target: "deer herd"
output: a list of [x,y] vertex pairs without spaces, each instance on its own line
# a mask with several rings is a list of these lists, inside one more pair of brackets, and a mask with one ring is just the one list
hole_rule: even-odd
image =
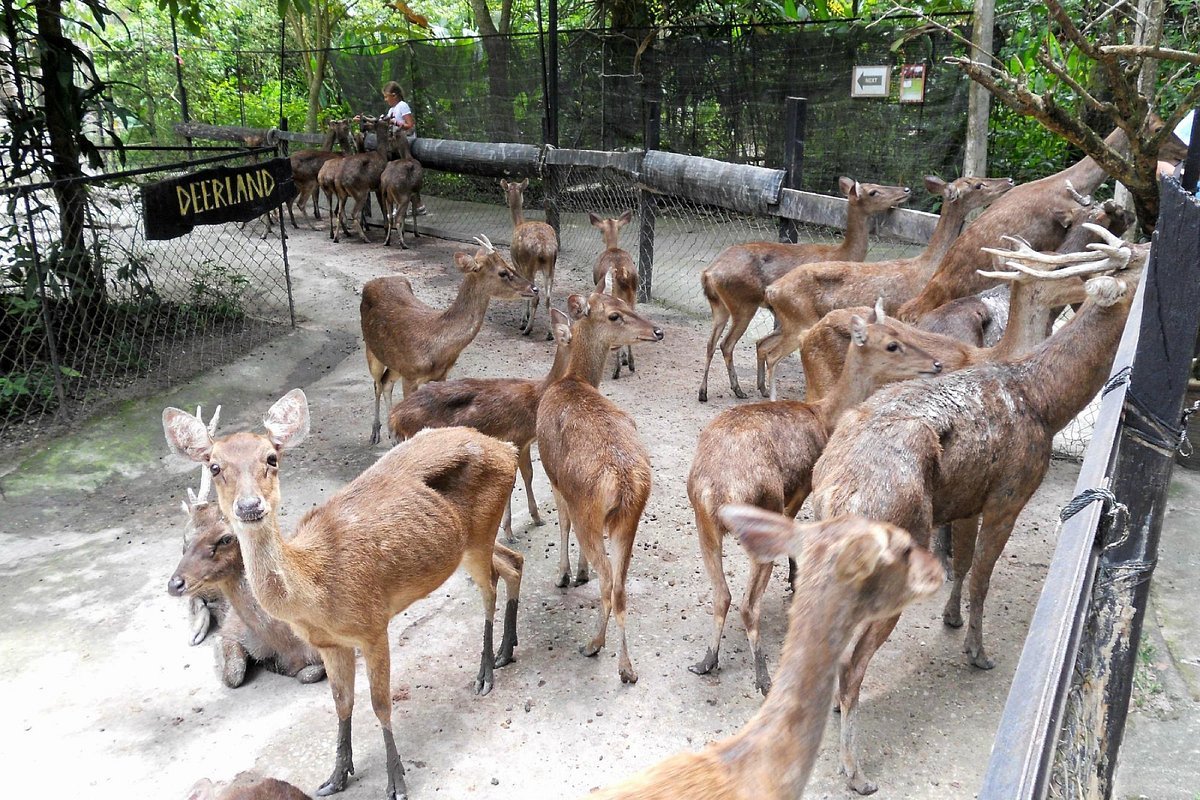
[[[1049,464],[1052,439],[1098,391],[1108,373],[1148,247],[1119,239],[1132,220],[1120,207],[1088,198],[1105,176],[1099,165],[1088,157],[1058,174],[1021,186],[1006,178],[924,179],[943,207],[928,247],[912,258],[866,262],[868,220],[909,200],[910,188],[840,180],[849,207],[844,240],[836,245],[751,242],[726,248],[699,276],[713,315],[698,400],[708,401],[708,369],[719,342],[733,395],[745,399],[733,362],[734,348],[760,306],[773,311],[778,327],[757,343],[759,403],[733,404],[702,429],[687,480],[702,564],[712,585],[711,634],[693,673],[716,671],[730,598],[723,558],[724,535],[734,533],[752,561],[741,610],[763,706],[737,733],[698,752],[682,753],[591,798],[793,798],[801,796],[816,759],[831,699],[840,711],[841,768],[854,792],[873,793],[856,745],[859,692],[872,656],[887,640],[905,606],[943,586],[943,562],[952,567],[943,623],[960,628],[964,584],[969,598],[964,650],[970,665],[992,669],[983,636],[983,611],[994,566]],[[399,274],[371,279],[361,289],[360,320],[375,409],[369,442],[377,445],[385,426],[396,446],[286,533],[279,522],[287,458],[310,431],[308,404],[301,389],[290,391],[265,413],[262,433],[217,434],[216,420],[168,407],[162,417],[171,450],[201,465],[200,490],[188,493],[184,555],[167,588],[191,600],[193,644],[218,629],[222,680],[232,688],[242,683],[250,660],[308,683],[328,676],[338,720],[334,767],[317,795],[340,792],[354,770],[350,740],[357,650],[365,663],[371,703],[382,730],[389,799],[408,796],[393,724],[389,620],[442,585],[462,565],[483,598],[481,657],[473,691],[483,696],[493,688],[494,670],[514,663],[524,558],[513,545],[510,497],[519,470],[533,524],[543,523],[533,493],[532,448],[535,442],[554,496],[561,536],[558,587],[600,578],[598,625],[578,650],[593,657],[606,645],[610,618],[616,618],[617,675],[625,685],[639,681],[626,638],[627,578],[654,471],[633,416],[597,390],[611,358],[634,371],[633,347],[663,340],[664,331],[637,310],[638,268],[617,240],[633,214],[589,219],[604,240],[589,292],[569,295],[562,310],[552,304],[559,245],[553,227],[523,217],[525,181],[500,181],[512,218],[510,261],[482,234],[474,251],[453,256],[463,280],[449,308],[431,308]],[[366,241],[361,212],[370,193],[377,192],[392,239],[423,172],[404,141],[378,122],[374,152],[305,151],[292,157],[301,206],[324,191],[334,240],[353,225]],[[520,333],[530,334],[544,299],[556,356],[543,379],[446,378],[479,331],[492,298],[527,301]],[[762,602],[776,558],[791,558],[791,617],[773,678],[760,632]],[[800,350],[808,396],[778,401],[775,376],[781,359]],[[498,647],[493,632],[500,581],[506,598]],[[936,527],[949,526],[948,551],[934,556]],[[347,125],[337,122],[329,136],[349,149]],[[809,497],[816,523],[794,522]],[[567,544],[574,532],[579,560],[572,571]],[[1068,305],[1075,314],[1055,332],[1052,325]],[[275,788],[237,797],[290,797]],[[1007,318],[999,340],[984,333]]]

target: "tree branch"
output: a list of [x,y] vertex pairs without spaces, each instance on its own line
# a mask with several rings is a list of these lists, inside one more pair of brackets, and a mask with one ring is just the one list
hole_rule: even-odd
[[1099,49],[1102,54],[1113,57],[1155,58],[1155,59],[1200,65],[1200,53],[1195,53],[1168,48],[1142,45],[1103,45]]
[[1113,103],[1101,101],[1095,97],[1060,65],[1052,59],[1044,43],[1038,50],[1036,56],[1038,62],[1050,72],[1066,84],[1082,98],[1093,109],[1115,119],[1116,108]]

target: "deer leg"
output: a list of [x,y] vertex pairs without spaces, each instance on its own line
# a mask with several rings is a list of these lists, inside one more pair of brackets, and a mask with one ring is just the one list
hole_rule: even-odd
[[719,650],[725,622],[731,600],[731,596],[723,569],[723,531],[719,528],[719,523],[711,514],[707,508],[697,508],[695,512],[699,543],[703,562],[711,584],[713,593],[713,634],[703,659],[687,668],[697,675],[708,674],[719,666]]
[[839,676],[838,698],[841,715],[841,773],[847,776],[848,786],[858,793],[864,795],[876,792],[878,786],[867,778],[860,764],[856,739],[856,719],[862,681],[869,663],[874,654],[887,639],[897,623],[900,615],[870,623],[857,642],[850,658],[842,663]]
[[372,706],[381,727],[385,748],[388,782],[384,800],[401,800],[407,798],[407,791],[404,777],[405,773],[396,746],[392,730],[392,703],[390,655],[385,627],[380,636],[369,643],[364,642],[361,648],[366,663]]
[[777,328],[756,342],[756,360],[757,384],[761,396],[769,398],[769,392],[767,388],[767,357],[782,334]]
[[626,582],[640,513],[629,519],[623,519],[616,522],[611,532],[612,550],[611,560],[612,572],[612,604],[613,614],[617,624],[619,637],[619,663],[618,670],[622,683],[632,684],[637,682],[638,676],[632,665],[627,646],[626,618],[627,602]]
[[742,617],[746,628],[756,675],[755,682],[757,689],[765,698],[771,689],[771,681],[766,662],[766,657],[760,645],[760,626],[762,601],[772,570],[773,564],[754,562],[751,568],[751,574],[742,606]]
[[734,350],[737,343],[748,328],[752,320],[756,309],[752,309],[748,314],[744,309],[734,309],[732,313],[732,320],[729,329],[721,343],[721,349],[726,365],[731,388],[735,395],[741,399],[745,399],[748,395],[741,389],[734,365]]
[[[532,486],[533,474],[531,455],[532,441],[518,452],[518,467],[524,483],[527,499],[527,504],[531,519],[534,525],[540,526],[544,524],[539,512]],[[511,529],[510,532],[510,542],[511,540]]]
[[361,200],[357,197],[354,198],[356,203],[353,218],[357,225],[360,238],[365,243],[371,243],[366,231],[366,226],[365,222],[368,208],[369,208],[369,193],[363,196]]
[[189,612],[192,635],[188,642],[192,646],[196,646],[202,642],[216,625],[216,621],[206,601],[199,597],[190,597],[189,602]]
[[1019,503],[1011,510],[1004,508],[997,513],[985,509],[970,570],[970,603],[968,627],[964,649],[973,665],[984,670],[992,669],[995,665],[984,650],[982,625],[984,606],[989,588],[992,571],[1010,536],[1017,516],[1025,503]]
[[245,648],[232,636],[223,636],[220,643],[219,656],[223,684],[231,688],[238,688],[244,683],[247,669],[249,664],[249,655]]
[[[293,207],[295,202],[295,198],[287,203],[287,207],[289,215],[289,217],[294,229],[299,229],[299,226],[296,221]],[[281,226],[282,224],[282,218],[281,220]]]
[[799,347],[799,337],[786,334],[781,331],[780,336],[767,359],[767,370],[769,381],[769,398],[774,402],[777,398],[777,367],[780,362]]
[[[802,488],[787,504],[784,509],[783,513],[790,518],[794,520],[799,513],[804,502],[810,493],[811,485],[806,488]],[[797,564],[795,558],[788,556],[788,575],[787,580],[788,590],[794,593],[795,585],[795,579],[797,572]]]
[[335,762],[332,774],[316,791],[316,796],[327,796],[340,792],[346,788],[349,775],[354,773],[351,737],[351,720],[354,701],[355,663],[354,649],[349,647],[320,648],[320,653],[327,672],[339,722]]
[[[374,392],[374,407],[375,415],[369,444],[374,445],[379,443],[381,438],[380,434],[382,426],[380,411],[380,401],[383,394],[385,381],[387,377],[388,367],[381,361],[368,349],[366,355],[369,372],[373,380]],[[389,409],[390,407],[390,391],[389,393]]]
[[604,550],[603,515],[597,515],[601,521],[597,529],[592,528],[593,522],[585,513],[575,520],[576,536],[581,552],[587,554],[599,574],[600,580],[600,610],[597,629],[592,639],[579,648],[582,654],[589,657],[595,656],[605,644],[607,626],[612,612],[613,584],[612,568]]
[[963,585],[974,555],[979,523],[979,517],[972,517],[967,519],[954,521],[951,525],[951,553],[953,557],[953,570],[954,576],[951,591],[943,610],[943,623],[952,628],[962,628],[961,599]]
[[[554,269],[552,265],[550,270],[546,273],[546,280],[544,290],[544,297],[548,316],[552,305],[552,295],[554,279]],[[552,324],[547,332],[546,341],[554,341]]]
[[[571,527],[570,511],[563,497],[556,488],[552,487],[559,520],[561,546],[559,564],[559,578],[555,586],[565,589],[570,583],[569,542]],[[581,561],[582,559],[582,547],[581,549]]]
[[464,559],[464,567],[478,586],[483,602],[484,614],[483,645],[479,672],[474,684],[475,695],[487,695],[493,687],[493,671],[495,664],[493,641],[493,630],[497,591],[498,572],[495,568],[494,543],[489,541],[486,548],[476,547],[468,551]]
[[711,364],[721,333],[723,332],[730,317],[729,310],[719,301],[709,300],[710,305],[713,315],[713,327],[707,345],[705,366],[698,398],[700,402],[707,402],[708,396],[708,381]]
[[495,667],[500,668],[515,660],[514,649],[518,642],[516,624],[524,557],[519,553],[497,544],[492,558],[493,569],[506,583],[506,601],[503,634],[499,650],[495,658]]
[[628,345],[623,349],[626,357],[626,365],[630,373],[635,372],[634,358],[632,346]]

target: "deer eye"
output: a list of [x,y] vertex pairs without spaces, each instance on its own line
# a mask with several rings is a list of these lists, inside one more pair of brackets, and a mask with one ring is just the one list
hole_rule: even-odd
[[214,477],[220,474],[221,468],[219,464],[215,463],[211,463],[209,467],[211,473]]
[[975,188],[977,189],[981,189],[983,188],[983,184],[982,183],[978,183]]
[[220,546],[227,546],[232,544],[236,537],[232,534],[227,534],[222,536],[219,540],[217,544]]
[[870,196],[876,196],[878,193],[878,191],[876,190],[871,190],[869,193]]
[[271,467],[278,467],[278,456],[274,453],[270,453],[266,459],[266,463]]
[[498,276],[502,279],[507,279],[509,276],[509,272],[507,271],[500,271]]
[[616,312],[613,312],[608,315],[608,319],[611,321],[619,321],[621,318],[620,314]]
[[887,352],[896,352],[900,350],[900,346],[899,343],[893,341],[888,344],[886,348]]

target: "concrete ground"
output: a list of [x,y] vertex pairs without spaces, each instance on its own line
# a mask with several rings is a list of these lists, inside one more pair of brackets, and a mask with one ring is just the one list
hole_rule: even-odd
[[[410,251],[327,241],[321,234],[300,231],[289,241],[300,327],[170,392],[109,409],[72,434],[21,454],[0,479],[0,602],[8,611],[0,624],[0,665],[5,713],[0,718],[9,796],[178,797],[198,778],[226,779],[245,768],[286,779],[311,792],[331,769],[335,718],[327,684],[306,685],[260,670],[241,689],[227,690],[215,676],[211,643],[189,648],[184,604],[164,591],[180,552],[185,489],[197,485],[198,469],[167,454],[160,423],[162,408],[223,405],[221,431],[253,428],[274,399],[298,385],[309,395],[313,433],[282,465],[286,528],[385,452],[368,446],[372,394],[358,331],[358,289],[379,274],[405,274],[426,301],[445,306],[458,284],[451,243],[423,239]],[[633,687],[620,684],[611,648],[588,660],[575,651],[596,621],[597,581],[565,590],[553,587],[559,535],[548,485],[538,465],[535,489],[547,526],[533,527],[519,488],[512,503],[519,547],[527,556],[516,663],[497,672],[494,692],[482,699],[471,694],[481,630],[478,594],[461,573],[391,623],[394,726],[412,798],[577,797],[676,752],[731,734],[759,706],[740,617],[730,613],[719,672],[699,678],[685,669],[703,654],[711,623],[711,594],[697,551],[684,484],[698,432],[718,411],[734,404],[717,368],[706,406],[695,401],[708,320],[652,304],[642,310],[666,329],[665,342],[640,348],[637,374],[601,387],[635,418],[654,463],[654,490],[639,531],[630,578],[629,649],[642,679]],[[1057,460],[1022,518],[993,579],[985,632],[998,668],[986,673],[970,668],[960,652],[962,633],[941,626],[942,593],[909,610],[865,681],[860,733],[866,768],[881,786],[879,798],[970,798],[987,763],[992,737],[1054,543],[1056,511],[1072,494],[1077,464]],[[1151,616],[1162,629],[1161,645],[1150,652],[1146,702],[1133,714],[1121,778],[1121,797],[1196,798],[1196,669],[1200,636],[1188,593],[1200,573],[1192,516],[1200,513],[1200,485],[1190,473],[1177,480]],[[543,317],[531,339],[517,336],[518,304],[494,304],[479,338],[464,352],[453,376],[537,376],[550,364]],[[355,774],[344,798],[378,797],[385,787],[382,750],[360,667],[355,716]],[[833,715],[807,797],[851,798],[836,772],[836,719]],[[763,639],[773,669],[777,665],[787,602],[779,567],[765,602]],[[736,604],[748,572],[744,554],[730,542],[725,562]],[[589,282],[580,269],[559,275],[557,299]],[[781,393],[796,397],[802,378],[794,360],[782,374]],[[752,377],[753,357],[748,341],[736,356],[745,381]]]

